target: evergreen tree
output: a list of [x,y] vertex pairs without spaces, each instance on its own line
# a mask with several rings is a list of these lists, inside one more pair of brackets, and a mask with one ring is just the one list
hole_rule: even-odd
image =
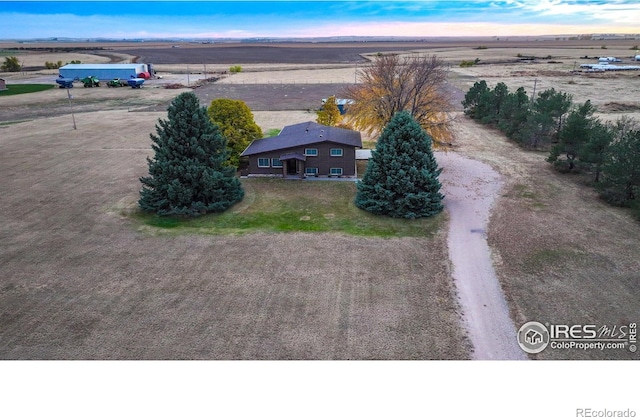
[[462,102],[465,114],[468,115],[474,119],[478,119],[484,117],[484,114],[479,114],[478,107],[484,97],[487,97],[487,95],[490,91],[485,80],[480,80],[482,81],[475,82],[465,95],[464,99]]
[[438,167],[431,148],[432,140],[408,112],[403,111],[396,114],[387,125],[378,139],[376,149],[373,153],[362,181],[358,182],[355,206],[375,214],[399,218],[412,218],[427,217],[437,214],[443,209],[442,200],[444,196],[439,192],[441,185],[438,178],[441,171]]
[[[547,161],[563,167],[566,166],[567,171],[572,171],[576,165],[576,161],[581,155],[582,147],[590,140],[596,120],[593,116],[596,110],[588,99],[584,104],[571,112],[567,118],[566,122],[559,134],[559,142],[552,149],[549,157]],[[560,154],[565,154],[567,161],[558,161]]]
[[498,122],[498,126],[501,131],[503,131],[508,138],[513,139],[516,133],[520,131],[526,123],[530,112],[529,103],[529,99],[523,87],[519,87],[515,93],[509,93],[505,99],[501,109]]
[[640,129],[625,129],[618,131],[618,136],[615,142],[610,146],[607,157],[602,169],[603,178],[602,193],[603,197],[612,204],[628,205],[635,199],[640,190]]
[[151,134],[155,155],[153,159],[147,158],[150,176],[139,178],[143,185],[140,195],[139,204],[142,209],[162,215],[197,215],[209,212],[221,212],[242,199],[244,195],[240,182],[235,176],[235,168],[226,165],[227,157],[226,140],[217,126],[213,125],[208,116],[206,108],[200,106],[197,98],[193,92],[181,93],[168,108],[168,120],[160,120],[156,127],[157,135]]
[[564,115],[568,112],[572,104],[572,96],[566,93],[558,92],[553,88],[540,92],[534,103],[534,111],[540,114],[540,120],[546,120],[548,125],[540,130],[540,135],[533,146],[537,146],[540,142],[545,143],[558,142],[559,133],[562,129],[563,119]]
[[482,97],[483,104],[488,108],[482,112],[486,114],[481,118],[481,122],[485,124],[497,124],[501,114],[504,110],[503,106],[509,94],[508,88],[505,83],[500,82],[491,90],[491,94],[487,96],[488,100]]
[[613,138],[613,127],[609,124],[604,124],[597,120],[596,120],[591,130],[589,140],[583,146],[580,153],[580,158],[581,162],[587,165],[594,173],[594,182],[598,183],[602,172],[602,168],[606,160]]

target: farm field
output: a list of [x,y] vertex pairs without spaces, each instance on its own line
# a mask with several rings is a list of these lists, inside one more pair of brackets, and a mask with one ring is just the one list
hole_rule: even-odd
[[[461,322],[447,251],[447,229],[443,226],[433,236],[393,238],[357,237],[334,233],[269,233],[222,235],[155,233],[129,213],[135,210],[140,176],[147,174],[145,158],[151,154],[149,135],[171,99],[201,79],[204,59],[211,74],[224,72],[230,63],[243,65],[242,74],[223,74],[219,82],[203,82],[194,90],[203,105],[220,96],[246,100],[264,131],[313,119],[320,100],[354,81],[356,68],[377,52],[435,53],[451,65],[449,79],[457,101],[474,82],[485,78],[490,86],[504,81],[512,90],[524,85],[530,95],[535,81],[538,92],[550,87],[573,94],[576,104],[592,99],[602,119],[613,120],[625,114],[640,119],[640,99],[629,92],[640,90],[639,72],[570,75],[571,68],[601,55],[627,58],[635,53],[630,42],[598,41],[545,41],[484,43],[484,41],[359,45],[287,45],[246,54],[245,46],[184,45],[177,49],[163,43],[133,50],[130,44],[114,45],[107,53],[122,60],[150,59],[164,78],[150,81],[141,89],[71,89],[78,130],[73,130],[66,90],[58,89],[0,98],[0,164],[3,222],[0,228],[0,359],[468,359],[471,347]],[[640,257],[640,224],[624,211],[599,202],[593,191],[552,170],[543,153],[522,151],[497,132],[475,124],[458,112],[455,124],[456,138],[453,152],[488,164],[501,174],[504,184],[492,210],[487,236],[494,264],[516,328],[527,321],[620,325],[640,320]],[[531,359],[638,359],[628,352],[547,351]],[[55,73],[40,70],[22,74],[0,74],[10,84],[55,79]],[[49,58],[41,52],[37,60],[64,60],[75,55],[56,52]],[[480,58],[479,65],[461,69],[461,60]],[[165,84],[176,82],[184,88],[166,89]],[[539,58],[523,62],[517,54]]]

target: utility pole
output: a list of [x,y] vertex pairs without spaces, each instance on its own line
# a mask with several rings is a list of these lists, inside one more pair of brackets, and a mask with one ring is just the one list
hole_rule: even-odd
[[74,113],[73,111],[72,102],[72,97],[70,94],[69,88],[68,87],[66,88],[67,92],[69,105],[71,112],[73,122],[73,126],[74,130],[77,130]]
[[538,80],[536,79],[538,78],[534,79],[534,86],[532,95],[531,100],[532,104],[533,102],[535,97],[537,82]]
[[189,76],[190,74],[189,67],[187,64],[187,86],[189,86],[190,82]]

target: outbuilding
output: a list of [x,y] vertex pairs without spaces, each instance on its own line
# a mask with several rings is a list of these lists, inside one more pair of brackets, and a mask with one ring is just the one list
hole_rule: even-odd
[[7,89],[6,85],[6,81],[4,79],[0,78],[0,91],[3,91]]
[[247,176],[273,176],[295,178],[303,178],[307,176],[320,177],[356,177],[356,148],[362,148],[361,132],[321,125],[313,122],[306,122],[285,127],[278,136],[255,140],[240,155],[249,159]]
[[77,79],[82,79],[86,77],[92,76],[97,78],[101,81],[106,81],[116,79],[143,78],[147,79],[150,77],[149,72],[149,66],[146,64],[67,64],[59,69],[60,76],[64,78]]

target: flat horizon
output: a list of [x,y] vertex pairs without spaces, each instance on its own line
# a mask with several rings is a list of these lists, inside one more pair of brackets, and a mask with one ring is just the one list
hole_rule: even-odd
[[489,1],[483,0],[361,1],[141,1],[137,2],[107,1],[0,1],[0,39],[17,40],[60,38],[85,39],[221,39],[359,37],[396,37],[401,38],[464,37],[563,36],[570,34],[637,34],[640,17],[640,5],[634,0],[591,1],[585,0],[518,0]]

